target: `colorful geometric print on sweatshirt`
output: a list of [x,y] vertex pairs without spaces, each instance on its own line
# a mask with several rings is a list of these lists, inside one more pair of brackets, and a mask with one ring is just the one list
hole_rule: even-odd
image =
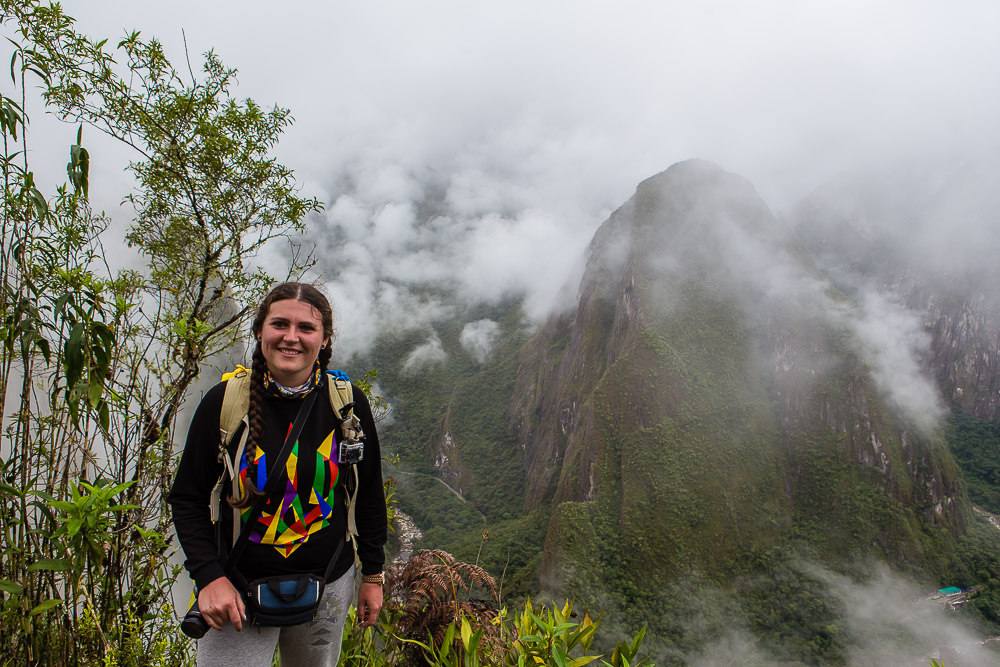
[[[264,506],[256,525],[250,534],[250,540],[265,545],[273,545],[278,552],[287,557],[307,541],[310,535],[329,525],[334,505],[334,500],[339,471],[334,452],[335,437],[333,430],[314,451],[315,463],[313,478],[309,480],[301,479],[299,467],[308,470],[305,465],[300,465],[299,453],[300,441],[296,441],[286,463],[285,491],[279,498],[274,493]],[[256,475],[254,482],[257,489],[262,489],[267,481],[268,458],[263,450],[258,446],[255,453]],[[247,455],[245,451],[239,473],[241,493],[244,486],[248,467]],[[250,508],[242,510],[241,516],[244,523]]]

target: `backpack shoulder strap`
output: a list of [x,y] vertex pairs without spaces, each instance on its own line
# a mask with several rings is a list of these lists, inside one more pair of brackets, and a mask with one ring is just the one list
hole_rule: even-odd
[[218,522],[222,490],[227,478],[232,482],[233,494],[238,495],[238,480],[235,466],[241,457],[248,437],[249,424],[244,428],[236,453],[230,454],[229,448],[233,437],[241,423],[245,423],[249,404],[250,370],[238,365],[234,371],[224,374],[222,379],[226,382],[226,386],[220,413],[220,423],[219,460],[223,463],[224,471],[212,491],[210,498],[210,517],[213,523]]
[[249,404],[250,370],[238,365],[235,371],[223,375],[223,380],[227,382],[220,415],[220,430],[223,443],[227,448],[236,430],[248,412]]
[[337,417],[342,418],[341,412],[344,407],[350,405],[353,414],[353,388],[348,375],[342,371],[338,370],[328,370],[328,390],[331,404]]
[[[329,370],[328,388],[331,405],[337,418],[340,420],[341,438],[350,441],[355,441],[363,438],[363,433],[360,425],[360,421],[354,412],[353,388],[348,375],[341,370]],[[353,464],[350,469],[349,476],[345,481],[345,488],[347,492],[347,530],[346,539],[354,544],[354,540],[358,534],[355,517],[355,507],[358,491],[358,479],[357,465]]]

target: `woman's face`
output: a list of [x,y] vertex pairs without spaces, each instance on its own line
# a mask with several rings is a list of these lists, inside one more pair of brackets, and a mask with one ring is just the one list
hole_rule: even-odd
[[281,385],[293,387],[303,384],[309,377],[320,350],[326,343],[321,315],[318,310],[308,303],[294,299],[284,299],[272,303],[259,333],[262,352],[272,377]]

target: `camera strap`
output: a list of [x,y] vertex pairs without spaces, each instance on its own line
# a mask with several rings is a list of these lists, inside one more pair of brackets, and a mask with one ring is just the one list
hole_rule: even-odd
[[252,526],[256,524],[261,514],[264,505],[278,483],[286,478],[285,464],[295,443],[298,438],[315,402],[318,391],[314,389],[305,397],[294,422],[284,442],[282,449],[268,472],[267,480],[261,493],[256,499],[241,529],[238,537],[224,564],[224,571],[228,575],[236,571],[235,567],[244,548],[249,540]]

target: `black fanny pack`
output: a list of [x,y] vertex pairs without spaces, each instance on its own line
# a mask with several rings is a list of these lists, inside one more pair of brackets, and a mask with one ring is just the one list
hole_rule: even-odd
[[258,579],[250,583],[246,603],[248,617],[254,624],[262,626],[289,626],[309,622],[314,618],[318,610],[325,586],[325,581],[314,575],[289,575]]
[[[317,613],[324,591],[326,583],[335,567],[346,541],[341,541],[335,549],[322,578],[312,574],[274,576],[257,579],[249,583],[245,597],[247,616],[252,623],[259,626],[290,626],[312,621]],[[238,580],[245,582],[239,575]]]

